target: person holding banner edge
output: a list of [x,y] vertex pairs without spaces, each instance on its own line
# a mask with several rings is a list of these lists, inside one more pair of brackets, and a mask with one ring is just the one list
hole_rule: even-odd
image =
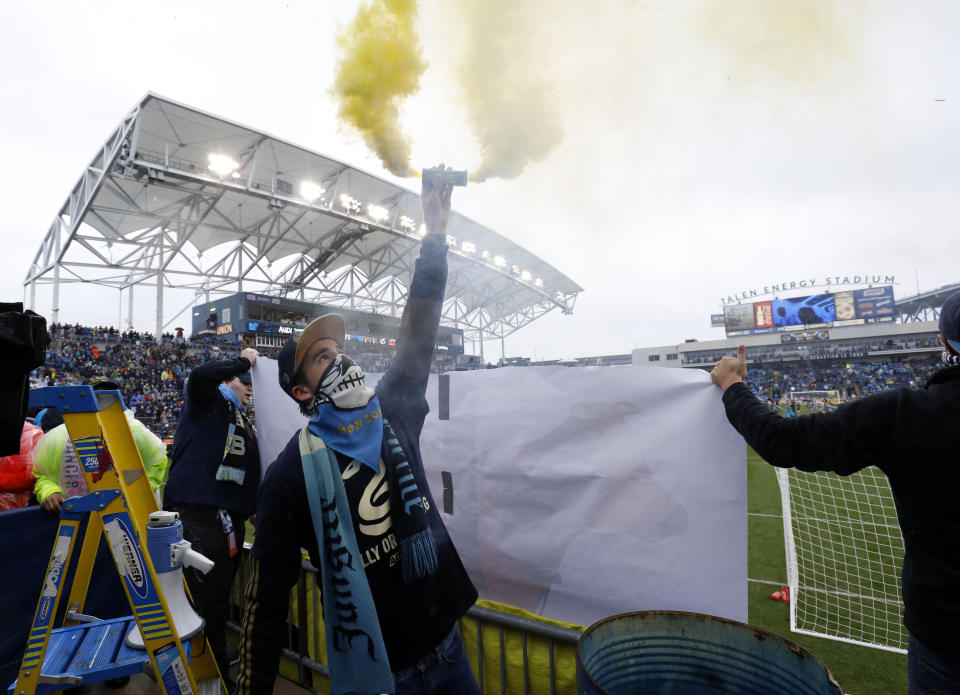
[[910,695],[926,693],[960,693],[960,591],[960,526],[955,508],[960,489],[960,465],[956,462],[960,441],[960,292],[950,295],[941,308],[939,327],[945,368],[933,375],[923,389],[899,388],[840,405],[835,411],[786,419],[769,412],[744,383],[747,376],[745,345],[739,346],[736,358],[723,356],[711,372],[712,381],[722,389],[727,419],[763,459],[775,466],[810,471],[832,471],[846,476],[872,465],[882,469],[889,481],[903,535],[905,549],[902,576],[905,627],[909,631],[908,676]]
[[272,693],[285,629],[289,592],[300,572],[302,546],[319,572],[332,693],[394,693],[404,695],[437,693],[480,694],[456,626],[478,596],[448,535],[425,479],[418,440],[428,409],[425,397],[447,276],[446,231],[452,189],[438,177],[423,176],[422,201],[426,228],[400,327],[395,358],[374,391],[368,387],[361,368],[343,352],[346,332],[342,315],[328,314],[313,320],[297,339],[288,341],[278,354],[279,385],[311,420],[291,440],[268,469],[258,494],[257,523],[241,633],[241,661],[237,684],[240,695]]

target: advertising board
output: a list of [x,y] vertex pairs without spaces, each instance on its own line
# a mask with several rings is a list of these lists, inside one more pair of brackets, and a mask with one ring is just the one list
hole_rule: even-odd
[[896,315],[895,303],[892,286],[885,286],[861,289],[739,304],[724,305],[724,326],[728,336],[755,334],[777,331],[792,331],[841,325],[859,325],[881,321],[893,321]]

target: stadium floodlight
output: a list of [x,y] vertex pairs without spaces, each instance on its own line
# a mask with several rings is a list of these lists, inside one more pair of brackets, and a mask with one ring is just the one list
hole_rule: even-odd
[[532,275],[529,271],[525,270],[523,270],[520,275],[522,280],[529,283],[532,279]]
[[564,301],[565,297],[562,291],[557,291],[555,295],[555,298],[560,301]]
[[408,216],[402,215],[399,219],[399,226],[404,230],[410,232],[414,231],[416,228],[416,224],[414,220]]
[[507,265],[507,260],[502,256],[497,256],[493,257],[493,262],[496,267],[501,268],[505,268]]
[[380,222],[386,220],[390,215],[388,208],[370,203],[367,208],[369,217],[374,220]]
[[486,261],[490,261],[492,257],[491,253],[488,251],[484,250],[481,254],[481,258]]
[[347,194],[341,194],[340,201],[342,205],[349,213],[354,214],[358,213],[362,209],[362,205],[360,201],[353,198]]
[[538,288],[543,288],[544,284],[541,278],[536,278],[534,281],[534,285]]
[[465,241],[461,245],[461,250],[466,253],[474,253],[478,250],[476,246],[473,242]]
[[313,182],[305,180],[301,182],[300,189],[300,195],[305,199],[312,202],[320,198],[325,193],[325,189],[319,185]]
[[210,153],[208,158],[210,162],[208,166],[209,170],[222,177],[235,173],[240,164],[230,157],[226,155],[215,153]]
[[515,274],[519,275],[521,270],[519,266],[515,264],[511,267],[511,271]]
[[457,246],[457,239],[454,235],[448,234],[447,233],[446,238],[446,239],[448,246],[453,247]]

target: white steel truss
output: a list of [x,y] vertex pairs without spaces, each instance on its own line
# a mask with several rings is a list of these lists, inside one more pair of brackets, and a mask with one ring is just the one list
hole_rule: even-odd
[[[52,322],[59,322],[60,285],[79,282],[122,290],[143,284],[157,286],[157,337],[176,317],[164,318],[164,288],[191,289],[197,297],[246,291],[283,296],[394,316],[401,314],[421,242],[422,215],[418,195],[345,164],[287,142],[149,93],[121,122],[83,172],[45,236],[24,280],[32,307],[35,303],[37,284],[53,284]],[[464,330],[465,339],[503,338],[556,308],[570,314],[582,289],[547,263],[497,233],[453,212],[448,227],[450,271],[441,323]],[[233,170],[212,171],[211,154],[228,158]]]

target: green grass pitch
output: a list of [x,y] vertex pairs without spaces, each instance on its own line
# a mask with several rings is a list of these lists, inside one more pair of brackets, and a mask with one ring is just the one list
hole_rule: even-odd
[[906,655],[789,632],[789,604],[772,601],[769,596],[787,582],[781,503],[775,470],[748,448],[748,559],[749,623],[780,635],[799,644],[817,656],[830,670],[845,692],[851,695],[893,695],[907,692]]

